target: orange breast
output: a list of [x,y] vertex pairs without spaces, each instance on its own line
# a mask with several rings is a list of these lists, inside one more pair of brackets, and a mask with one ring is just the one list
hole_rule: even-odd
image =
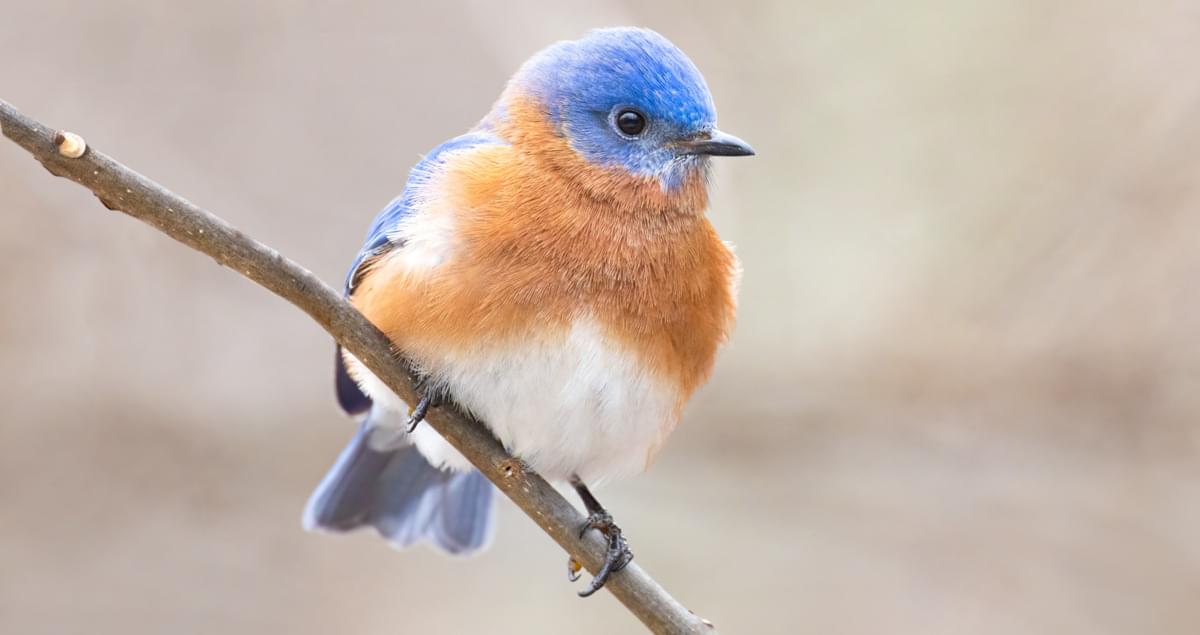
[[731,326],[735,307],[731,289],[736,261],[703,215],[707,200],[701,173],[676,192],[663,192],[658,183],[585,164],[548,126],[532,104],[510,102],[508,121],[500,131],[513,145],[481,148],[454,158],[434,187],[436,213],[453,214],[455,240],[451,258],[432,270],[416,272],[405,267],[401,258],[389,257],[377,264],[352,297],[359,309],[409,354],[426,363],[519,344],[522,340],[564,337],[575,317],[592,316],[614,341],[634,352],[649,371],[680,386],[681,403],[710,373],[717,348]]

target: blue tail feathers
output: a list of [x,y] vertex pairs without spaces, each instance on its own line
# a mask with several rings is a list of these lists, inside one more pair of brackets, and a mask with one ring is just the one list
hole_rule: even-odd
[[480,472],[458,473],[444,471],[429,464],[413,445],[381,450],[372,447],[368,440],[372,431],[369,422],[365,422],[312,495],[305,511],[303,523],[308,530],[348,531],[365,526],[372,526],[395,547],[406,547],[424,540],[451,554],[468,554],[480,551],[489,544],[494,528],[494,488]]

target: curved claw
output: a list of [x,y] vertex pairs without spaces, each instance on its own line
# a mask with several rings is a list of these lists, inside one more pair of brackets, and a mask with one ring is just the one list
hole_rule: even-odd
[[614,572],[622,570],[633,560],[634,556],[633,552],[628,547],[626,543],[623,553],[621,561],[616,564],[613,569]]
[[419,402],[410,412],[410,416],[407,422],[407,432],[411,434],[424,419],[430,407],[434,405],[434,399],[427,394],[422,396]]
[[567,564],[567,575],[569,582],[576,582],[581,576],[580,572],[582,569],[582,564],[573,557],[569,557]]
[[632,553],[628,548],[618,529],[609,539],[609,545],[604,564],[591,581],[587,589],[578,592],[579,597],[589,597],[605,585],[611,574],[624,568],[634,558]]
[[[619,527],[613,523],[611,515],[603,511],[599,511],[592,514],[581,530],[581,538],[589,529],[596,529],[602,532],[608,540],[608,546],[604,563],[590,583],[588,588],[577,593],[581,597],[587,597],[593,594],[604,586],[611,574],[625,568],[634,557],[626,542]],[[577,572],[572,581],[578,578]]]

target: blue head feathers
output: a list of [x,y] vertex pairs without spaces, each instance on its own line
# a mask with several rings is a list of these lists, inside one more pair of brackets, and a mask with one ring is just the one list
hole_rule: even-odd
[[703,166],[702,156],[714,154],[735,155],[753,154],[744,142],[716,130],[716,110],[705,81],[696,66],[671,42],[651,30],[635,28],[596,29],[579,40],[556,43],[539,53],[524,66],[513,81],[517,88],[542,102],[553,124],[576,151],[593,164],[622,168],[634,175],[658,178],[666,190],[675,187],[689,171]]

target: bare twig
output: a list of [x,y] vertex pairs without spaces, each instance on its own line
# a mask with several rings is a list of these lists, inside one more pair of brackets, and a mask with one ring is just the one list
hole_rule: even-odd
[[[85,144],[77,135],[56,131],[24,115],[0,99],[0,124],[4,135],[28,151],[52,174],[72,180],[92,191],[105,206],[144,221],[187,246],[207,254],[303,310],[408,403],[416,403],[413,374],[384,335],[331,288],[307,270],[211,214]],[[431,412],[426,420],[494,483],[565,550],[594,573],[603,563],[606,543],[595,533],[580,539],[577,534],[585,518],[539,475],[528,470],[507,453],[484,426],[449,406]],[[654,633],[716,633],[711,624],[690,612],[633,562],[611,578],[605,587]]]

